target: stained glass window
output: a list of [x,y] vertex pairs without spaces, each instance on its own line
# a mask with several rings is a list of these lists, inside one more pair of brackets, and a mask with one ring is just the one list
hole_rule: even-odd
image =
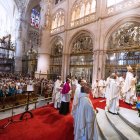
[[40,11],[39,13],[36,9],[32,9],[31,14],[31,26],[36,27],[34,28],[39,28],[40,20]]

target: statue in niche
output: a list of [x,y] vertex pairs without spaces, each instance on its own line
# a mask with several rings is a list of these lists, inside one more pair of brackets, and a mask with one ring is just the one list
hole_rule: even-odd
[[88,47],[88,38],[86,37],[82,39],[81,42],[81,49],[84,50],[88,49],[89,45]]
[[50,18],[49,9],[48,11],[45,15],[45,25],[46,29],[49,29],[50,27]]
[[133,30],[131,34],[133,41],[134,39],[134,44],[139,46],[140,45],[139,42],[140,37],[139,39],[140,33],[140,29],[139,31],[140,27],[135,26],[133,29]]
[[87,46],[89,46],[89,51],[93,51],[93,48],[92,39],[88,37],[87,42]]
[[81,46],[81,42],[79,40],[75,42],[72,49],[72,53],[76,53],[80,52],[81,47],[79,46]]

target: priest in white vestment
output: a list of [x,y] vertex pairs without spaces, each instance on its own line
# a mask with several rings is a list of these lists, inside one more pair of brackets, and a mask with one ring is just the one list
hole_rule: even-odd
[[106,85],[105,80],[101,79],[99,81],[98,87],[99,85],[99,97],[103,97],[104,99],[105,95],[105,89]]
[[127,71],[125,80],[123,89],[125,101],[126,103],[131,104],[133,105],[136,100],[137,100],[136,97],[136,87],[135,86],[136,82],[136,78],[134,78],[133,71],[133,70],[130,65],[129,67],[128,65],[127,70],[129,71]]
[[60,108],[61,99],[61,95],[62,85],[61,87],[62,83],[61,77],[58,77],[58,78],[54,84],[54,86],[52,98],[54,104],[54,108],[58,109],[59,108]]
[[109,102],[109,86],[110,80],[110,76],[109,76],[106,81],[105,96],[106,100],[106,105],[105,110],[107,110],[108,112]]
[[93,87],[93,96],[94,98],[98,98],[99,96],[99,80],[97,79],[94,84]]
[[79,79],[78,81],[78,85],[77,83],[76,88],[73,101],[72,106],[72,115],[74,115],[75,114],[78,103],[79,99],[79,95],[81,92],[81,87],[87,84],[86,80],[82,79]]
[[119,76],[117,79],[117,81],[119,84],[120,85],[119,98],[120,99],[122,100],[124,96],[123,93],[124,95],[123,90],[124,84],[124,80],[123,76]]
[[74,118],[75,120],[74,133],[75,137],[74,135],[74,140],[96,140],[98,139],[94,138],[94,123],[96,115],[93,108],[91,101],[90,101],[88,93],[89,93],[89,86],[88,88],[85,84],[85,86],[81,87],[81,93],[79,95],[79,100],[77,109],[76,114],[76,118]]
[[81,89],[81,80],[82,79],[78,80],[78,84],[76,86],[75,92],[72,104],[72,114],[74,118],[76,111],[76,109],[78,104],[79,96]]
[[108,100],[107,98],[108,102],[108,111],[114,114],[117,114],[119,109],[119,93],[120,87],[118,82],[117,82],[115,73],[113,73],[110,77],[109,87],[108,92]]
[[78,86],[78,81],[76,77],[74,75],[71,80],[71,91],[72,89],[71,96],[72,100],[74,97],[75,92],[76,88],[77,84]]
[[[81,79],[83,80],[79,79],[78,81],[78,85],[77,83],[76,88],[73,101],[72,105],[72,109],[71,113],[74,119],[75,120],[76,120],[76,113],[78,105],[79,98],[81,91],[81,87],[87,84],[86,80]],[[75,121],[74,122],[74,128],[75,126]]]

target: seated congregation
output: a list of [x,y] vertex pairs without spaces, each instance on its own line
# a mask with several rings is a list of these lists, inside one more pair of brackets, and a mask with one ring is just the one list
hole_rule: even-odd
[[9,73],[10,74],[5,73],[1,73],[0,76],[0,109],[5,109],[14,106],[18,105],[25,104],[27,99],[27,85],[32,85],[34,86],[34,90],[32,94],[30,96],[30,100],[32,100],[33,101],[38,99],[38,96],[42,96],[46,98],[49,97],[51,97],[53,85],[53,81],[52,80],[44,79],[45,78],[40,79],[36,78],[32,78],[32,77],[19,74],[15,74]]

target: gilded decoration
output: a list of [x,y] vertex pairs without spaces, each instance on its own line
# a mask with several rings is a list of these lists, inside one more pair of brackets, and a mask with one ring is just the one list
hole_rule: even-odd
[[51,56],[50,74],[52,75],[52,78],[56,77],[56,75],[61,75],[62,61],[63,46],[63,44],[62,40],[58,38],[59,39],[55,39],[57,40],[53,43],[52,47]]
[[127,22],[129,23],[126,23],[123,25],[119,27],[119,29],[112,34],[109,39],[108,49],[122,49],[133,47],[138,47],[139,49],[140,45],[140,24],[131,22]]
[[119,71],[121,73],[125,73],[126,71],[126,66],[129,65],[130,65],[135,69],[138,63],[139,65],[140,61],[140,24],[135,22],[126,22],[126,23],[122,25],[114,32],[111,35],[108,42],[108,48],[106,56],[106,76],[109,76],[110,73],[115,71]]
[[75,40],[72,45],[70,60],[70,72],[71,76],[77,76],[75,77],[81,78],[81,77],[85,79],[90,83],[92,82],[91,78],[92,76],[93,60],[93,42],[91,37],[84,33],[82,34],[80,34]]
[[92,39],[88,36],[80,36],[73,44],[72,51],[71,51],[73,54],[78,53],[82,53],[93,52],[93,46]]
[[55,42],[52,50],[52,54],[58,56],[58,55],[62,55],[63,49],[63,45],[62,41],[58,40],[56,43]]

